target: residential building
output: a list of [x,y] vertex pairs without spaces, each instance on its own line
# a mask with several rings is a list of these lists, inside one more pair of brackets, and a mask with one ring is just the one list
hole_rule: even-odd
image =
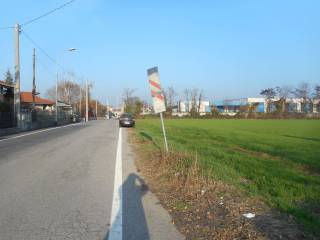
[[54,109],[55,101],[54,101],[36,96],[34,98],[34,103],[33,100],[33,96],[31,92],[22,92],[20,93],[21,109],[26,111],[34,109],[33,108],[33,103],[34,105],[36,110],[44,110],[51,111]]
[[4,81],[0,81],[0,128],[6,128],[13,127],[14,125],[14,86],[6,83]]
[[13,109],[14,101],[14,86],[6,83],[5,82],[0,80],[0,103],[10,104],[8,105],[12,106],[9,108]]

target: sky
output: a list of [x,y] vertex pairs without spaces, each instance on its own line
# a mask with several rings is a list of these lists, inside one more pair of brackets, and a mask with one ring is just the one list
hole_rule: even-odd
[[[48,88],[54,86],[57,72],[75,72],[74,80],[82,84],[88,78],[93,84],[92,95],[105,103],[118,104],[124,88],[135,89],[135,94],[147,101],[151,101],[146,71],[149,67],[158,66],[163,88],[171,86],[177,91],[177,98],[183,98],[183,91],[187,88],[196,88],[203,90],[205,98],[209,100],[226,98],[257,97],[263,88],[288,85],[294,87],[305,81],[312,85],[320,84],[320,1],[316,0],[223,0],[163,0],[159,1],[141,0],[77,0],[66,7],[44,18],[22,27],[23,31],[52,58],[59,62],[63,69],[57,66],[37,47],[37,87],[43,97]],[[1,2],[0,28],[24,23],[66,2],[66,0],[34,1],[11,0]],[[32,79],[32,50],[34,46],[22,33],[20,37],[21,65],[21,80],[22,90],[31,91]],[[13,72],[14,60],[13,29],[0,30],[0,77],[9,68]],[[76,48],[76,52],[67,52],[68,48]]]

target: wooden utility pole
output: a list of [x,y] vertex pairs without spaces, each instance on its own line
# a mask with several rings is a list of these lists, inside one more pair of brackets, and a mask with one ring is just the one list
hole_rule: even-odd
[[97,99],[96,102],[96,119],[98,116],[98,108]]
[[82,117],[82,88],[80,83],[80,95],[79,108],[80,120]]
[[58,80],[59,76],[57,71],[56,82],[56,97],[55,95],[56,99],[56,103],[55,116],[55,121],[58,126]]
[[88,84],[88,80],[86,80],[86,116],[85,114],[86,118],[86,123],[88,120],[88,93],[89,89],[87,88],[89,88]]
[[35,48],[33,48],[33,77],[32,92],[32,101],[33,111],[35,108],[35,101],[36,91],[36,87],[35,80],[36,82],[35,71]]
[[21,128],[21,123],[20,94],[20,45],[19,41],[20,35],[20,26],[19,24],[15,24],[14,32],[15,44],[15,80],[14,99],[14,103],[15,101],[14,108],[14,113],[18,129],[19,128]]

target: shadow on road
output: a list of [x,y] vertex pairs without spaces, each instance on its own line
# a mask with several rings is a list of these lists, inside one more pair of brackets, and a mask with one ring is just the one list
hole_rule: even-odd
[[[122,185],[119,190],[119,195],[122,195],[122,239],[125,240],[129,239],[136,240],[134,239],[141,240],[141,239],[146,240],[150,239],[148,228],[144,211],[142,203],[142,199],[144,195],[149,191],[148,187],[143,180],[137,174],[131,173]],[[112,223],[108,232],[104,240],[109,240],[109,233],[114,231],[118,231],[117,223]],[[118,220],[120,212],[116,218]]]

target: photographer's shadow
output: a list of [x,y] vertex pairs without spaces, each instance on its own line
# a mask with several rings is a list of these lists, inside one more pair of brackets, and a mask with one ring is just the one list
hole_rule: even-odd
[[[142,201],[143,196],[148,192],[148,188],[144,181],[137,174],[131,173],[127,178],[120,189],[122,193],[122,201],[120,204],[122,204],[122,239],[125,240],[129,239],[136,240],[146,240],[150,239],[149,233],[144,210],[143,208]],[[108,232],[104,240],[108,240],[110,236],[114,235],[111,231],[118,231],[118,226],[116,226],[116,223],[112,223]],[[118,219],[119,215],[115,218]]]

